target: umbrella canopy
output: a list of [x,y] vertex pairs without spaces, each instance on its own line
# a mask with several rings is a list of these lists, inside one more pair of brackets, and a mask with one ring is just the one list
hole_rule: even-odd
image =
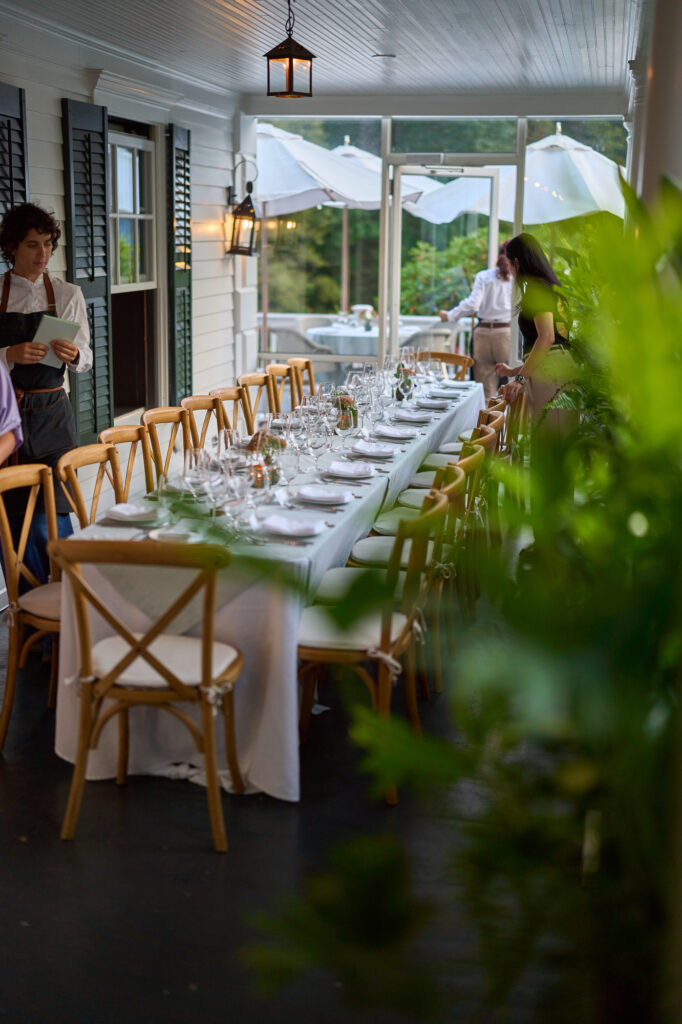
[[[523,223],[527,225],[556,222],[574,217],[605,211],[624,218],[624,202],[619,183],[619,166],[595,150],[560,132],[527,146],[526,153]],[[459,178],[421,197],[417,203],[406,203],[404,208],[414,215],[436,224],[450,222],[464,212],[489,214],[489,182],[485,179]],[[511,166],[500,167],[499,219],[509,222],[514,220],[516,168]]]
[[254,201],[260,216],[277,216],[297,212],[330,201],[354,208],[377,209],[381,206],[381,178],[376,172],[361,164],[349,161],[320,146],[305,140],[301,137],[265,123],[259,123],[257,129],[257,158],[258,176],[254,184]]
[[[380,178],[382,170],[382,162],[380,157],[368,151],[361,149],[348,143],[334,147],[331,152],[370,170]],[[404,175],[401,181],[401,198],[402,202],[416,200],[419,196],[440,188],[442,184],[436,180],[425,175]]]

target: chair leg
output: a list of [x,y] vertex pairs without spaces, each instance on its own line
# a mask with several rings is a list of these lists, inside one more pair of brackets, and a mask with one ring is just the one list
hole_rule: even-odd
[[231,689],[224,694],[222,706],[224,721],[226,756],[234,791],[240,794],[244,792],[244,785],[238,760],[236,748],[234,709],[234,697],[233,690]]
[[0,751],[3,751],[13,704],[18,666],[20,637],[18,627],[10,627],[9,634],[9,640],[8,659],[4,695],[2,709],[0,713]]
[[443,679],[441,635],[442,596],[443,582],[440,578],[435,584],[432,590],[432,612],[430,618],[431,640],[434,686],[435,693],[441,693],[443,689]]
[[217,769],[217,761],[214,723],[212,706],[202,693],[201,705],[207,797],[211,827],[215,851],[220,852],[227,852],[227,840],[224,823],[221,791]]
[[416,645],[413,639],[409,645],[405,653],[404,675],[406,704],[409,718],[416,733],[421,736],[421,728],[416,691],[415,680],[416,654],[415,649]]
[[[377,689],[377,710],[380,716],[387,718],[390,717],[390,707],[392,688],[392,679],[387,666],[380,662],[378,666]],[[392,805],[396,805],[398,801],[397,791],[393,785],[385,792],[385,799],[387,804]]]
[[82,800],[87,763],[90,745],[91,725],[91,684],[81,684],[79,733],[76,759],[72,775],[72,780],[65,815],[62,826],[61,835],[62,840],[69,840],[73,838]]
[[129,755],[129,725],[128,708],[123,708],[118,714],[118,727],[119,735],[117,772],[116,781],[118,785],[124,785],[127,779]]
[[313,663],[303,667],[300,675],[301,695],[299,718],[299,742],[303,743],[307,738],[311,715],[315,697],[316,681],[317,674],[315,670],[316,666]]
[[416,661],[418,668],[419,692],[421,699],[426,700],[430,699],[430,689],[428,677],[428,670],[426,654],[426,645],[421,643],[416,645]]
[[51,666],[50,671],[50,679],[48,695],[48,708],[54,708],[56,704],[58,676],[59,654],[59,634],[51,634],[52,638]]

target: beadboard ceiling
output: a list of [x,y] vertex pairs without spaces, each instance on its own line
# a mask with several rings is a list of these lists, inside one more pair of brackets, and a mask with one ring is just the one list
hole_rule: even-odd
[[[317,95],[441,95],[456,92],[627,90],[627,61],[635,55],[642,11],[650,0],[295,0],[295,38],[315,53],[314,85]],[[1,0],[0,9],[55,29],[111,54],[134,59],[237,94],[264,93],[265,63],[262,55],[285,37],[286,0],[48,0],[38,0],[28,6],[15,0]]]

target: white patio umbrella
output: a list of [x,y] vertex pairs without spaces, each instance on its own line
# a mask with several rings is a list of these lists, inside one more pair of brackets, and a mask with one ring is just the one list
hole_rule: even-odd
[[[607,211],[624,218],[624,200],[619,186],[618,165],[592,148],[558,131],[554,134],[529,145],[526,151],[523,223],[527,225],[555,222],[578,216]],[[459,178],[421,197],[417,203],[407,202],[405,207],[410,213],[436,224],[450,222],[464,212],[489,214],[489,186],[486,179]],[[499,219],[509,222],[514,220],[516,168],[511,166],[500,167]]]

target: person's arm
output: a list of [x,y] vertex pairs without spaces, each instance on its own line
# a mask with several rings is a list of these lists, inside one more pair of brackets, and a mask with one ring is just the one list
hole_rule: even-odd
[[23,443],[23,434],[20,415],[14,391],[9,374],[4,365],[0,365],[0,462],[4,462]]
[[470,315],[477,311],[482,300],[485,287],[485,282],[483,276],[484,272],[480,272],[475,278],[473,288],[469,296],[466,298],[450,311],[443,310],[439,311],[439,316],[442,321],[447,321],[454,322],[463,316]]
[[[512,368],[506,364],[500,363],[496,365],[495,372],[500,376],[512,377],[519,375],[527,379],[535,373],[555,341],[554,320],[553,312],[542,312],[533,317],[537,332],[537,337],[527,357],[520,366]],[[524,386],[521,382],[511,379],[505,388],[505,399],[508,404],[516,399]]]
[[4,464],[17,448],[17,443],[15,435],[13,431],[7,431],[7,432],[0,434],[0,464]]
[[85,372],[91,368],[93,359],[90,344],[90,333],[85,302],[81,289],[76,286],[60,314],[61,318],[79,322],[80,329],[73,342],[56,339],[52,341],[52,348],[60,359],[67,364],[70,371],[80,373]]

